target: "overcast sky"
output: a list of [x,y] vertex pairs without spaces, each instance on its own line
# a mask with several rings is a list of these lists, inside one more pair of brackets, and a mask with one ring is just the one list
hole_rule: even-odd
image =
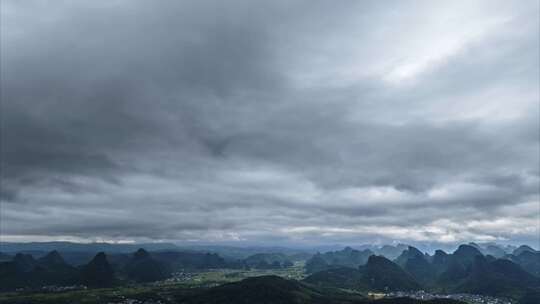
[[490,241],[539,245],[540,208],[539,1],[291,1],[1,1],[1,235],[3,241],[36,241],[43,240],[216,242],[238,244],[345,244],[403,242],[457,243]]

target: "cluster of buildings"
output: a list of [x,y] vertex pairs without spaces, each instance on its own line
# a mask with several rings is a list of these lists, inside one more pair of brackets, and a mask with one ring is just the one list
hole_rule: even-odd
[[182,272],[178,272],[172,273],[172,276],[161,282],[166,283],[176,283],[189,281],[193,280],[194,275],[193,273],[181,271]]
[[37,291],[46,292],[63,292],[67,291],[84,290],[88,289],[88,287],[84,285],[74,285],[64,286],[50,285],[46,285],[48,286],[44,286],[35,288],[18,288],[14,291],[19,292]]
[[159,300],[140,300],[128,298],[124,298],[126,299],[123,299],[119,302],[111,302],[106,304],[165,304],[165,303]]
[[397,297],[407,297],[422,300],[440,299],[443,298],[457,300],[468,303],[473,304],[515,304],[513,300],[505,298],[499,298],[490,296],[474,294],[435,294],[420,290],[421,291],[407,292],[393,292],[385,293],[384,297],[394,298]]

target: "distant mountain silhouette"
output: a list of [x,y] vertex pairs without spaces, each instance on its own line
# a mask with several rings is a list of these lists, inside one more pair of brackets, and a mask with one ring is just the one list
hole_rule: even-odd
[[304,279],[304,283],[305,282],[318,286],[323,287],[329,287],[350,289],[363,290],[369,290],[369,282],[364,281],[364,273],[358,269],[351,268],[347,267],[339,267],[323,270],[312,274]]
[[490,255],[496,258],[500,258],[505,256],[505,255],[510,252],[506,252],[505,248],[494,243],[487,243],[479,244],[472,242],[467,245],[474,247],[480,251],[483,255]]
[[170,272],[164,264],[152,258],[150,254],[142,248],[135,252],[132,257],[124,268],[124,271],[129,278],[137,282],[150,282],[155,281],[162,280],[170,276]]
[[538,253],[539,252],[535,250],[529,246],[525,245],[521,245],[512,252],[513,255],[518,256],[522,254],[524,252]]
[[382,256],[373,256],[375,255],[369,257],[367,264],[359,270],[364,271],[366,279],[369,280],[371,287],[377,290],[415,290],[420,288],[420,286],[413,277],[402,269],[396,264]]
[[79,283],[79,271],[74,267],[66,263],[59,253],[57,251],[53,251],[42,257],[36,261],[37,265],[32,271],[31,275],[36,282],[36,285],[48,284],[49,285],[71,285]]
[[17,288],[36,288],[45,285],[70,285],[79,283],[79,273],[77,269],[71,266],[64,261],[57,251],[53,251],[36,261],[31,255],[18,253],[11,262],[4,262],[0,263],[0,290],[11,290]]
[[4,291],[13,290],[17,288],[21,288],[33,286],[33,282],[30,273],[36,267],[36,262],[31,255],[28,255],[19,253],[14,257],[12,261],[0,263],[0,291]]
[[397,258],[403,251],[408,249],[409,246],[404,244],[399,244],[395,245],[383,245],[382,247],[375,251],[376,254],[381,255],[387,258],[388,259],[393,260]]
[[447,253],[441,250],[436,250],[434,255],[431,258],[431,262],[434,272],[435,270],[436,275],[438,275],[445,271],[448,265],[450,257]]
[[482,256],[483,254],[476,248],[472,246],[468,245],[460,245],[456,251],[454,252],[452,256],[461,263],[465,265],[471,264],[475,259],[478,256]]
[[416,248],[412,246],[408,246],[408,248],[401,253],[394,261],[400,266],[404,266],[407,260],[413,258],[420,257],[424,258],[424,254],[421,251]]
[[[448,255],[441,251],[437,251],[431,259],[431,265],[436,277],[434,282],[424,281],[424,285],[441,291],[454,293],[459,292],[482,294],[496,296],[504,296],[518,298],[522,296],[531,290],[540,289],[540,280],[536,277],[526,271],[519,263],[514,263],[520,259],[512,255],[507,255],[502,259],[498,259],[491,255],[483,255],[476,245],[460,245],[454,253]],[[529,265],[529,269],[534,269],[539,262],[536,258],[533,253],[528,250],[524,250],[521,262],[525,265]]]
[[[42,286],[51,285],[67,286],[71,285],[82,284],[92,287],[105,287],[112,286],[119,282],[114,273],[119,273],[121,279],[126,279],[138,282],[150,282],[164,279],[170,276],[171,272],[182,270],[195,270],[215,268],[240,267],[234,262],[227,262],[217,254],[193,252],[155,252],[151,254],[144,249],[140,249],[132,255],[121,253],[117,253],[109,256],[102,252],[97,254],[87,263],[75,267],[67,263],[59,252],[55,250],[48,253],[36,260],[29,254],[18,253],[10,261],[0,262],[0,290],[13,290],[19,288],[35,289]],[[68,256],[75,254],[80,257],[86,257],[88,253],[67,252]]]
[[396,264],[384,257],[372,255],[368,259],[367,264],[356,269],[343,267],[324,270],[313,274],[307,277],[304,281],[315,285],[322,286],[364,290],[367,291],[371,290],[384,291],[399,291],[416,290],[420,288],[420,284],[417,283],[413,277],[402,269]]
[[153,258],[166,265],[172,271],[178,271],[184,269],[194,269],[226,268],[229,264],[217,254],[213,253],[189,252],[167,251],[159,252],[153,252]]
[[437,279],[436,286],[442,286],[446,287],[453,286],[458,282],[462,280],[467,276],[472,264],[478,256],[483,256],[481,252],[475,247],[470,245],[460,245],[456,251],[452,254],[447,257],[445,264],[440,264],[436,266],[440,267],[441,272]]
[[288,267],[292,266],[292,262],[288,256],[282,253],[258,253],[260,254],[255,254],[248,257],[243,261],[246,266],[253,268],[261,268],[263,269]]
[[501,247],[494,245],[487,245],[482,252],[486,255],[490,255],[496,258],[500,258],[505,256],[507,254]]
[[41,266],[51,270],[53,270],[76,269],[65,262],[65,261],[59,253],[59,252],[55,250],[40,258],[38,259],[37,259],[36,263]]
[[535,252],[527,250],[523,250],[519,255],[512,255],[508,256],[508,259],[515,263],[519,265],[526,271],[536,276],[536,277],[540,277],[540,252]]
[[425,285],[429,285],[435,278],[436,274],[435,267],[429,263],[428,258],[424,254],[414,247],[409,246],[407,250],[403,251],[401,255],[394,261],[400,266],[407,272],[413,276],[417,282],[419,282]]
[[318,253],[313,256],[306,262],[305,267],[306,273],[314,273],[329,269],[330,268],[328,264],[323,257],[321,253]]
[[107,259],[105,253],[100,252],[87,264],[82,267],[81,272],[81,278],[83,283],[88,286],[93,287],[108,287],[113,286],[115,282],[115,278],[114,271]]
[[13,257],[11,255],[1,252],[0,253],[0,262],[4,262],[11,261]]
[[500,259],[490,262],[484,256],[476,256],[466,277],[450,290],[453,292],[461,292],[499,296],[510,296],[518,298],[524,295],[530,290],[540,287],[540,279],[530,274],[517,265],[508,260]]
[[30,271],[37,265],[37,261],[32,257],[32,255],[27,254],[17,253],[14,258],[13,261],[15,267],[16,267],[17,271],[25,272],[29,272]]
[[306,262],[306,273],[312,273],[326,269],[332,268],[343,267],[357,268],[362,265],[366,264],[368,260],[369,256],[373,255],[373,252],[371,250],[367,249],[361,251],[353,249],[351,247],[347,247],[340,251],[334,251],[323,253],[325,254],[318,253]]

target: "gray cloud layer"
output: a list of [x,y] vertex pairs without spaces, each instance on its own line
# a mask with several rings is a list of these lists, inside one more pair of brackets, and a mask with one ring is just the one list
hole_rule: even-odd
[[6,240],[70,239],[77,240],[156,240],[291,243],[383,242],[395,240],[414,242],[507,241],[538,245],[539,225],[539,22],[537,1],[461,1],[457,2],[407,1],[392,2],[366,1],[125,1],[64,1],[2,1],[1,23],[1,91],[2,237]]

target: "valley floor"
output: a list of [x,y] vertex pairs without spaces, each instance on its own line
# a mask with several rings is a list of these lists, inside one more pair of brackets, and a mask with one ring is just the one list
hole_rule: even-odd
[[39,290],[28,291],[24,290],[13,292],[0,292],[0,303],[126,303],[166,303],[161,300],[169,298],[168,294],[186,289],[215,287],[227,283],[237,282],[247,278],[273,275],[292,280],[302,280],[305,276],[303,263],[296,263],[293,267],[278,269],[254,269],[248,270],[226,269],[214,269],[202,271],[183,271],[174,273],[172,277],[166,280],[145,284],[139,284],[114,288],[88,289],[84,286],[47,286]]
[[[190,293],[190,290],[199,290],[218,286],[228,283],[238,282],[248,278],[267,276],[277,276],[291,280],[302,280],[305,276],[303,264],[297,264],[293,267],[282,269],[273,269],[263,270],[257,269],[247,270],[221,269],[193,272],[185,271],[175,273],[172,278],[162,281],[146,284],[137,284],[112,288],[96,289],[88,289],[83,286],[49,286],[41,290],[10,292],[0,293],[0,303],[52,303],[56,304],[69,303],[93,304],[98,303],[121,303],[138,304],[143,303],[147,304],[156,303],[176,303],[175,297]],[[398,298],[409,298],[419,300],[450,299],[473,304],[512,304],[512,301],[506,299],[475,295],[437,295],[424,292],[416,292],[412,293],[402,292],[365,294],[351,290],[339,290],[342,292],[373,300],[390,300]]]

